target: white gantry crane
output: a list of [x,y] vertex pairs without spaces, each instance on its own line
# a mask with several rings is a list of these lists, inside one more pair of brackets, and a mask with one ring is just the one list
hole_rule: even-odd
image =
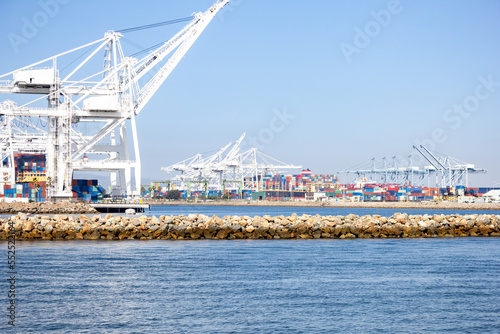
[[[371,166],[364,165],[363,168],[343,171],[339,173],[352,174],[359,176],[367,176],[371,177],[373,182],[379,180],[383,183],[387,183],[406,184],[416,186],[431,186],[431,176],[436,175],[435,187],[440,187],[469,186],[469,174],[476,173],[485,173],[486,169],[476,168],[474,164],[467,163],[439,153],[433,152],[423,145],[412,147],[420,154],[415,157],[411,154],[408,156],[408,160],[394,156],[392,158],[392,162],[388,162],[385,157],[378,161],[374,157],[371,161]],[[424,157],[424,162],[417,158]]]
[[[226,182],[230,188],[239,187],[258,191],[260,188],[260,181],[265,174],[278,174],[281,170],[294,169],[301,169],[302,166],[288,164],[274,158],[260,151],[256,148],[252,148],[240,153],[240,148],[243,140],[246,134],[245,133],[234,143],[229,143],[211,156],[205,157],[201,154],[199,154],[167,167],[160,168],[167,173],[178,172],[171,180],[180,182],[179,188],[183,190],[189,189],[189,183],[202,183],[207,185],[210,189],[217,190],[225,189]],[[252,181],[244,183],[246,177],[250,177]]]
[[442,187],[453,187],[459,185],[469,186],[469,174],[474,173],[486,173],[486,170],[481,168],[476,168],[474,164],[467,163],[451,157],[435,152],[433,152],[423,145],[417,146],[413,146],[431,165],[425,167],[429,170],[436,173],[436,184]]
[[[206,12],[193,14],[189,23],[169,40],[150,52],[144,58],[125,57],[120,42],[121,32],[108,31],[103,38],[13,71],[0,76],[0,93],[30,95],[40,95],[35,99],[25,103],[26,96],[18,103],[8,100],[0,103],[0,150],[1,158],[0,171],[5,177],[0,181],[14,183],[14,167],[13,154],[36,152],[46,154],[48,186],[48,194],[54,201],[71,197],[72,177],[73,171],[105,171],[110,173],[112,192],[123,195],[139,194],[141,182],[141,164],[136,125],[136,117],[141,111],[217,13],[230,0],[217,0]],[[85,60],[69,70],[57,67],[69,56],[86,49]],[[96,58],[104,55],[104,67],[95,72]],[[128,132],[132,135],[131,148]]]

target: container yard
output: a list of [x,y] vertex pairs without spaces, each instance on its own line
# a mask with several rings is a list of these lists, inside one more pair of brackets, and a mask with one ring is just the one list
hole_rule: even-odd
[[[244,199],[264,201],[328,201],[373,202],[430,201],[444,200],[477,201],[492,188],[469,188],[464,185],[469,183],[469,175],[486,172],[486,170],[445,155],[434,152],[424,146],[414,147],[418,155],[410,155],[408,161],[394,156],[391,165],[385,157],[379,164],[373,158],[365,168],[339,172],[345,180],[342,184],[336,174],[313,174],[310,170],[269,157],[255,148],[240,153],[240,145],[245,136],[245,132],[235,143],[231,143],[219,149],[215,154],[206,156],[199,154],[161,169],[168,173],[169,186],[175,185],[179,192],[178,199],[188,200],[193,199]],[[167,197],[169,189],[155,187],[142,193],[145,198],[154,198],[159,199]],[[287,174],[286,169],[303,170],[299,173]],[[353,180],[346,179],[346,174],[356,174],[357,179]],[[435,178],[435,187],[430,185]]]
[[[500,189],[492,187],[468,187],[463,186],[447,187],[425,187],[406,184],[379,183],[362,178],[353,184],[341,184],[336,175],[328,174],[312,174],[310,170],[304,170],[299,174],[271,174],[265,175],[257,181],[255,177],[248,177],[244,178],[242,193],[234,189],[223,192],[219,190],[207,190],[195,191],[179,190],[179,199],[187,200],[192,199],[239,199],[261,201],[333,201],[356,202],[401,202],[440,201],[444,200],[468,202],[483,200],[483,196],[492,190]],[[163,189],[162,191],[144,192],[144,198],[163,198],[167,196],[169,190]],[[257,182],[259,190],[252,189]]]
[[301,201],[305,200],[324,201],[374,202],[381,201],[431,201],[451,199],[456,199],[460,197],[478,198],[495,189],[500,189],[491,187],[469,188],[462,186],[440,188],[434,187],[420,187],[409,185],[387,184],[377,183],[362,179],[353,184],[340,184],[335,175],[312,175],[308,171],[298,175],[277,175],[265,178],[262,191],[252,193],[252,199],[256,200],[277,201]]
[[[193,181],[188,189],[178,189],[177,184],[168,182],[152,182],[149,187],[143,187],[142,197],[159,199],[166,198],[170,191],[176,191],[180,200],[211,200],[222,199],[229,200],[233,199],[263,201],[333,201],[356,202],[385,202],[458,200],[462,202],[487,201],[495,201],[496,197],[482,197],[488,192],[500,189],[492,187],[466,187],[461,185],[452,187],[424,187],[407,184],[381,183],[362,178],[351,184],[341,184],[337,176],[332,174],[314,174],[309,170],[304,170],[297,174],[268,174],[244,177],[243,181],[225,180],[222,187],[218,189],[204,181]],[[10,184],[4,180],[0,185],[0,199],[6,201],[44,202],[50,200],[47,186],[50,181],[46,173],[46,161],[44,155],[36,154],[16,154],[14,158],[15,164],[15,183]],[[93,203],[99,203],[104,201],[105,190],[99,183],[97,179],[73,179],[71,189],[73,201]],[[225,187],[226,183],[234,187]]]

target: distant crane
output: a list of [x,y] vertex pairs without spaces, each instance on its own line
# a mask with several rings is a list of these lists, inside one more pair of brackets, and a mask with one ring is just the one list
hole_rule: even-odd
[[432,165],[425,167],[436,173],[436,183],[443,187],[452,187],[458,185],[463,185],[468,186],[470,173],[486,173],[485,169],[476,168],[474,164],[467,163],[435,152],[431,152],[427,147],[420,145],[420,147],[412,146]]
[[[241,145],[246,134],[244,132],[235,143],[231,143],[221,148],[218,152],[213,155],[206,157],[199,154],[167,167],[162,167],[161,170],[168,173],[175,172],[181,172],[175,176],[171,180],[180,182],[180,188],[184,190],[187,183],[189,191],[191,183],[203,183],[208,182],[208,187],[217,190],[225,190],[228,184],[228,188],[237,189],[241,192],[241,188],[260,190],[260,182],[265,174],[277,174],[280,170],[293,169],[301,169],[303,166],[288,164],[274,158],[260,151],[256,148],[252,148],[240,153]],[[245,177],[250,177],[253,181],[244,183]],[[225,156],[224,154],[229,149]]]
[[374,180],[378,175],[383,183],[395,183],[400,184],[404,183],[412,185],[424,185],[426,180],[429,187],[430,185],[430,177],[435,174],[436,180],[435,187],[453,187],[459,185],[469,186],[469,174],[474,173],[485,173],[485,169],[476,168],[474,164],[466,163],[445,155],[430,151],[427,147],[421,145],[412,147],[431,165],[418,165],[414,163],[412,154],[408,155],[408,160],[392,156],[392,166],[388,166],[386,158],[382,158],[382,162],[377,164],[377,160],[373,158],[369,167],[343,171],[340,173],[351,174],[355,174],[359,176],[365,176],[370,175]]
[[355,174],[359,176],[366,176],[370,175],[373,181],[378,175],[382,183],[408,184],[417,185],[422,183],[425,177],[429,175],[429,171],[421,168],[413,163],[413,157],[410,153],[407,160],[393,156],[392,159],[392,163],[388,164],[387,158],[383,156],[382,162],[378,161],[374,158],[371,159],[370,167],[359,169],[348,170],[340,172],[346,174]]
[[[169,40],[140,59],[125,57],[120,42],[121,32],[107,31],[103,38],[13,71],[0,76],[0,93],[11,94],[33,94],[42,96],[27,103],[17,103],[8,100],[0,103],[0,171],[5,177],[0,181],[14,183],[14,153],[38,152],[46,155],[48,177],[51,181],[48,187],[48,194],[54,202],[72,197],[72,171],[109,171],[112,192],[121,195],[140,195],[141,175],[141,165],[136,123],[136,117],[141,111],[217,13],[230,0],[217,0],[207,11],[194,14],[190,22]],[[90,54],[64,76],[58,66],[61,62],[61,58],[88,47]],[[89,72],[93,59],[99,52],[104,52],[104,64],[102,70]],[[75,127],[79,124],[94,125],[92,133],[84,133]],[[129,147],[127,124],[132,135],[132,148]],[[35,120],[46,123],[47,129],[35,125]],[[158,70],[147,81],[145,74],[152,73],[153,68]],[[39,106],[44,100],[48,100],[48,106]]]

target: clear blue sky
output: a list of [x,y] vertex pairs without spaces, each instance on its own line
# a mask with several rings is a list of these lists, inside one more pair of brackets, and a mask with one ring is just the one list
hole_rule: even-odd
[[[265,138],[263,151],[281,160],[310,168],[315,173],[333,173],[376,158],[408,155],[416,143],[431,139],[434,150],[487,169],[489,174],[472,177],[473,185],[500,185],[499,127],[500,123],[500,0],[473,1],[454,0],[432,1],[348,1],[236,0],[215,18],[140,115],[138,123],[144,178],[165,178],[160,168],[200,153],[214,151],[246,132],[250,136]],[[126,28],[188,16],[193,12],[206,10],[214,0],[172,1],[85,1],[67,0],[38,32],[15,50],[8,38],[10,32],[22,35],[23,17],[29,21],[44,8],[38,1],[3,1],[0,5],[1,38],[0,73],[4,73],[102,37],[106,30]],[[126,35],[121,44],[129,54],[137,51],[133,43],[146,47],[168,39],[181,25]],[[285,111],[295,116],[283,127],[275,127],[272,140],[262,136],[271,126],[275,110]]]

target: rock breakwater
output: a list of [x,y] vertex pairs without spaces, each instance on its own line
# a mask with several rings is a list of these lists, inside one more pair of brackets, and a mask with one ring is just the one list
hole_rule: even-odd
[[34,214],[69,214],[92,213],[98,213],[96,209],[89,205],[84,203],[71,203],[67,202],[57,203],[44,202],[38,203],[26,203],[16,202],[10,203],[0,202],[0,213],[5,214],[16,214],[19,212]]
[[418,238],[441,237],[500,237],[500,215],[475,214],[471,215],[411,215],[397,213],[390,217],[349,215],[345,216],[317,216],[304,215],[251,217],[247,216],[228,216],[222,217],[193,214],[186,216],[164,216],[156,217],[139,216],[129,217],[109,215],[78,216],[56,215],[52,216],[40,215],[29,216],[22,213],[11,217],[0,219],[0,239],[5,240],[14,230],[17,239],[32,240],[87,240],[160,239],[177,240],[186,239],[190,240],[207,239],[343,239],[366,238]]

